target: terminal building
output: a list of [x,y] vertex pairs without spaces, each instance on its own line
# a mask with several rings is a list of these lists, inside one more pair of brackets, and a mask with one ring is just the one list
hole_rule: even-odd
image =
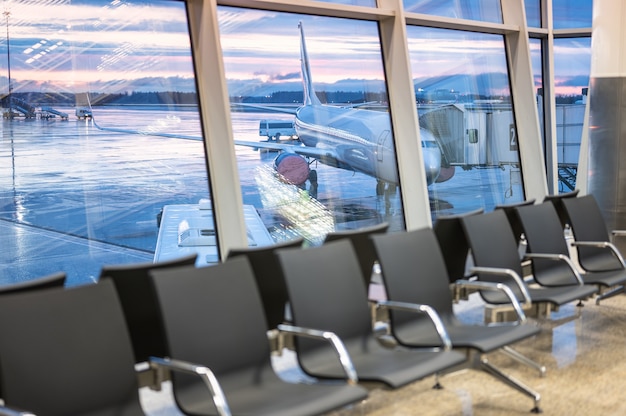
[[[230,252],[300,243],[304,250],[323,248],[329,235],[368,230],[385,224],[388,235],[435,228],[446,219],[485,214],[522,204],[539,205],[550,199],[592,197],[608,230],[626,229],[626,193],[622,188],[626,89],[625,0],[316,0],[126,0],[82,2],[47,0],[30,1],[12,0],[2,5],[6,33],[0,39],[0,103],[3,112],[0,154],[0,291],[26,286],[44,277],[62,274],[66,292],[100,284],[107,269],[166,263],[196,255],[194,269],[208,269],[226,264]],[[518,414],[542,410],[549,414],[622,414],[626,406],[611,393],[620,377],[626,301],[619,295],[596,302],[591,295],[572,302],[524,310],[541,332],[520,341],[519,351],[544,367],[544,376],[497,351],[488,357],[516,379],[457,369],[486,366],[486,355],[467,352],[467,362],[435,373],[444,390],[433,390],[428,376],[398,389],[369,388],[367,398],[325,413],[337,415],[472,414]],[[509,318],[512,310],[491,305],[475,289],[455,295],[454,311],[466,321],[489,325]],[[166,392],[140,391],[145,414],[184,414]],[[468,277],[476,261],[460,234],[440,248],[446,261],[461,244],[465,250],[460,275],[450,276],[450,282]],[[283,356],[274,351],[274,364],[287,379],[299,366],[290,358],[295,349],[288,341]],[[371,301],[387,299],[383,270],[376,264],[368,288]],[[586,271],[576,258],[584,254],[569,244],[578,239],[568,223],[563,234],[578,276]],[[528,285],[534,285],[535,263],[525,258],[519,261]],[[616,247],[615,260],[626,250],[626,240],[616,234],[609,242]],[[389,328],[388,315],[374,315],[376,328]],[[270,330],[271,345],[279,350],[284,346]],[[143,386],[149,371],[140,366]],[[530,251],[522,237],[519,251]],[[622,288],[620,282],[600,291]],[[520,387],[518,377],[533,388]]]

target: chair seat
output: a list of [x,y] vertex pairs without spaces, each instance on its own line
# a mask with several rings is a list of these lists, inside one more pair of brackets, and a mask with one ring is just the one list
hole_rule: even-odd
[[[315,383],[313,388],[310,384],[288,383],[277,377],[271,368],[264,366],[258,372],[245,375],[238,373],[220,377],[220,384],[224,392],[233,415],[278,416],[309,415],[316,415],[334,410],[343,406],[348,402],[357,402],[367,398],[367,390],[341,383]],[[180,405],[184,403],[184,409],[187,414],[200,415],[215,415],[215,409],[207,399],[207,390],[205,386],[196,383],[177,390],[176,398]],[[247,384],[242,383],[242,379],[249,379]]]
[[626,283],[626,270],[622,269],[617,270],[597,271],[588,271],[582,274],[583,281],[587,284],[597,284],[608,287],[620,285]]
[[[527,338],[539,334],[541,331],[540,327],[531,323],[516,325],[497,325],[491,326],[444,322],[445,326],[454,348],[468,348],[475,349],[482,353],[488,353],[499,349],[506,345],[510,345]],[[432,336],[428,337],[424,336],[424,332],[420,332],[421,335],[416,336],[417,330],[416,326],[422,326],[422,324],[415,324],[411,322],[406,322],[394,328],[394,334],[398,337],[400,342],[406,345],[419,346],[426,347],[439,345],[440,341],[438,336],[432,331]]]
[[[527,288],[528,292],[533,303],[549,303],[557,306],[582,299],[589,298],[598,292],[597,286],[589,285],[575,286],[571,285],[569,286],[543,286],[539,288],[531,287]],[[499,293],[489,293],[482,295],[487,298],[489,303],[500,304],[507,304],[511,301],[503,294]]]
[[[382,346],[375,337],[368,337],[364,339],[346,341],[346,345],[360,381],[381,382],[392,388],[398,388],[418,379],[421,379],[464,362],[467,358],[462,354],[452,351],[448,352],[420,351],[413,349],[403,348],[395,349],[391,354],[389,348]],[[304,371],[313,376],[328,378],[344,378],[345,376],[334,355],[328,350],[307,351],[305,360],[301,358]]]

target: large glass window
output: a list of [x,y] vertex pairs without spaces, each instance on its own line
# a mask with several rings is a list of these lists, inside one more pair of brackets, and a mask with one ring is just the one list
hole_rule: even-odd
[[170,258],[196,250],[201,244],[199,265],[217,260],[205,161],[184,2],[127,0],[113,2],[105,1],[42,2],[16,1],[2,3],[6,35],[0,37],[0,65],[5,71],[0,78],[3,112],[0,154],[0,284],[28,279],[57,271],[67,272],[69,286],[97,280],[102,264],[141,262]]
[[502,23],[502,17],[500,0],[403,0],[404,9],[408,12],[410,12],[440,16],[483,21],[497,23]]
[[525,11],[526,15],[526,22],[529,27],[541,27],[541,0],[524,0]]
[[361,227],[387,221],[393,230],[404,228],[395,155],[377,25],[373,22],[221,7],[219,11],[221,39],[232,112],[233,127],[244,205],[255,208],[276,242],[302,236],[311,244],[319,244],[329,231]]
[[559,192],[568,192],[576,188],[576,176],[584,121],[585,107],[589,82],[591,58],[591,38],[554,39],[555,92],[556,100],[557,152],[559,188]]
[[520,201],[524,198],[518,151],[516,130],[512,107],[503,36],[410,26],[407,30],[416,95],[418,112],[424,148],[437,147],[441,153],[441,172],[436,181],[428,188],[433,216],[453,214],[480,208],[491,210],[495,205]]
[[546,151],[546,145],[545,138],[546,134],[545,129],[545,104],[543,85],[543,48],[541,39],[531,38],[529,41],[533,79],[537,100],[537,105],[541,136],[545,154]]
[[552,0],[553,10],[553,25],[555,29],[584,28],[592,28],[593,0]]

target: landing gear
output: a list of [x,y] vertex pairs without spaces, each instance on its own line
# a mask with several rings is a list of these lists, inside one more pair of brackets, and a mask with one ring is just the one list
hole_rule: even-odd
[[308,179],[310,183],[309,191],[309,195],[314,198],[317,198],[318,190],[318,186],[317,171],[313,169],[310,169]]
[[379,196],[384,196],[388,197],[394,194],[396,194],[395,193],[397,189],[397,185],[392,183],[386,182],[381,180],[377,180],[376,191],[376,195]]
[[391,211],[391,196],[395,194],[397,190],[397,184],[393,183],[386,182],[381,180],[377,180],[376,191],[377,197],[384,197],[385,211],[385,215],[390,215]]

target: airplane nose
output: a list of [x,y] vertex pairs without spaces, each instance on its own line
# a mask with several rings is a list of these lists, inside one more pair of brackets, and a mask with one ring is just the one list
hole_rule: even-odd
[[435,182],[439,176],[441,167],[441,156],[438,148],[425,148],[423,157],[425,166],[426,174],[427,186]]

